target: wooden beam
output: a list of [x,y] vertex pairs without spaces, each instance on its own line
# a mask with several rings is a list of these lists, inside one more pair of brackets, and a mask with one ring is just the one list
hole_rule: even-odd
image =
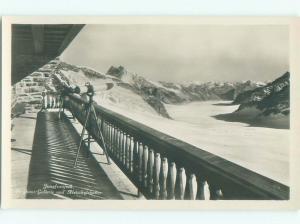
[[31,28],[32,28],[32,32],[34,47],[35,54],[42,54],[44,50],[44,25],[32,25]]
[[72,25],[72,27],[64,39],[59,49],[58,50],[58,56],[65,50],[75,37],[80,31],[83,27],[85,25],[79,24],[75,24],[77,25]]
[[46,30],[45,28],[45,34],[49,34],[52,35],[50,34],[59,35],[65,35],[66,34],[66,30],[59,30],[49,29],[48,26]]
[[[23,78],[42,66],[51,60],[60,55],[80,31],[84,25],[73,25],[69,24],[61,25],[21,25],[13,25],[12,30],[12,66],[11,64],[12,72],[12,85],[19,81]],[[65,32],[65,35],[61,36],[60,31]]]

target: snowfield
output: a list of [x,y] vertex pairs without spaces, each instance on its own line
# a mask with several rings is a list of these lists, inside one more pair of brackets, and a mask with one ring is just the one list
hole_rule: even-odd
[[[106,75],[106,79],[99,79],[91,80],[84,75],[82,71],[78,72],[68,71],[62,71],[65,77],[69,79],[72,84],[80,86],[81,92],[86,92],[85,82],[90,82],[94,85],[95,94],[94,101],[101,105],[105,106],[106,108],[111,109],[122,114],[126,111],[130,111],[139,114],[143,116],[159,116],[155,110],[148,104],[146,103],[140,95],[136,94],[129,89],[118,86],[118,83],[112,79],[110,75]],[[109,90],[105,90],[107,83],[113,83],[113,88]]]
[[207,101],[180,105],[165,105],[170,115],[174,120],[167,119],[151,113],[144,114],[131,110],[129,106],[127,110],[122,110],[118,107],[111,105],[101,104],[105,107],[160,131],[182,140],[202,149],[212,153],[279,182],[289,185],[289,130],[285,129],[276,129],[261,127],[252,127],[245,123],[235,122],[230,122],[214,119],[214,115],[234,112],[238,107],[238,105],[233,106],[223,105],[224,101]]
[[230,113],[236,110],[238,106],[231,106],[225,105],[221,102],[205,101],[207,102],[198,102],[180,106],[168,105],[167,109],[170,114],[178,123],[182,124],[181,132],[182,136],[181,138],[175,133],[172,134],[202,149],[210,152],[263,175],[287,185],[289,185],[289,129],[277,129],[261,127],[252,127],[245,123],[224,121],[215,119],[213,116],[219,114]]

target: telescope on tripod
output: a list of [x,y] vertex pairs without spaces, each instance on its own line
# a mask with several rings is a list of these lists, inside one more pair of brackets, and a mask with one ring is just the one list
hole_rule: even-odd
[[[100,139],[102,143],[102,148],[107,160],[108,164],[111,164],[109,156],[107,152],[107,150],[105,142],[101,128],[100,128],[98,123],[98,119],[93,103],[93,97],[95,94],[94,88],[88,81],[85,85],[87,89],[86,93],[84,93],[88,96],[88,100],[85,106],[86,106],[86,111],[87,111],[85,120],[81,134],[80,141],[77,152],[76,157],[74,164],[74,167],[78,166],[77,165],[78,160],[80,151],[81,149],[82,142],[84,141],[84,136],[86,131],[88,131],[87,129],[88,123],[90,119],[90,116],[93,116],[95,123],[92,125],[96,125]],[[88,139],[87,137],[88,143],[88,151],[90,148],[90,135],[88,132]]]
[[[82,144],[86,139],[87,141],[87,146],[89,151],[90,149],[91,136],[88,129],[89,124],[90,125],[96,125],[96,128],[98,132],[100,140],[102,144],[102,149],[106,157],[108,164],[112,164],[108,155],[106,146],[102,131],[98,123],[98,119],[93,103],[93,98],[95,94],[95,91],[93,85],[92,85],[88,82],[83,86],[85,86],[87,90],[83,93],[81,94],[80,95],[81,90],[79,86],[72,86],[68,85],[65,83],[61,92],[60,102],[59,115],[58,115],[60,120],[61,116],[61,112],[64,111],[64,101],[68,98],[69,94],[77,94],[83,97],[83,96],[87,97],[86,103],[85,104],[86,116],[85,120],[83,124],[83,128],[80,137],[80,142],[77,150],[76,157],[74,163],[74,167],[78,166],[77,165],[80,152]],[[114,85],[113,83],[106,83],[105,87],[100,89],[103,90],[107,90],[111,89]],[[88,121],[91,121],[91,115],[95,122],[92,124]],[[87,131],[88,136],[85,140],[84,136]],[[69,111],[72,113],[73,119],[74,117],[72,110]]]

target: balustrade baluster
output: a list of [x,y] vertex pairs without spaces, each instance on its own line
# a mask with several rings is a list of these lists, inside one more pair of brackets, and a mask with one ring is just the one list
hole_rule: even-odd
[[123,153],[124,151],[123,160],[123,164],[126,169],[127,167],[127,163],[126,165],[127,157],[127,135],[124,131],[124,134],[123,139],[124,137],[123,144]]
[[58,108],[59,100],[58,96],[59,95],[55,94],[55,108]]
[[[102,129],[102,134],[105,142],[106,140],[107,132],[106,134],[107,131],[106,126],[106,122],[103,122]],[[100,136],[100,133],[97,134]]]
[[155,199],[159,199],[160,188],[159,179],[160,174],[161,162],[160,154],[158,153],[155,154],[154,169],[154,197]]
[[112,155],[115,156],[115,144],[114,146],[115,142],[115,127],[112,123],[112,127],[111,140],[111,147]]
[[204,200],[210,200],[210,193],[209,186],[206,180],[204,183],[204,188],[203,186],[204,192]]
[[46,101],[48,101],[47,97],[47,93],[45,93],[44,98],[44,108],[46,108],[47,110],[48,106],[48,102]]
[[108,150],[110,150],[110,131],[111,127],[110,123],[107,122],[107,141],[106,139],[108,146]]
[[51,109],[51,105],[52,101],[51,96],[48,92],[47,96],[48,98],[48,108]]
[[146,188],[147,188],[147,178],[148,174],[147,176],[148,172],[147,174],[148,158],[148,147],[146,146],[144,146],[143,155],[143,187]]
[[48,104],[48,108],[51,109],[51,101],[52,103],[51,99],[51,96],[48,92],[47,96],[48,100],[47,98]]
[[136,179],[137,181],[138,179],[139,172],[138,167],[139,161],[138,157],[139,159],[138,154],[138,147],[139,149],[138,145],[139,145],[137,141],[134,138],[133,153],[133,170],[134,176]]
[[56,108],[56,95],[54,95],[53,98],[53,108]]
[[121,153],[120,142],[120,138],[121,132],[119,128],[118,127],[117,138],[117,144],[118,156],[118,160],[120,163],[121,159]]
[[111,128],[111,124],[107,122],[107,138],[106,143],[107,149],[110,153],[111,149],[111,143],[110,138]]
[[130,170],[130,151],[131,143],[131,139],[130,135],[127,134],[126,143],[126,167],[129,172]]
[[113,127],[111,123],[108,123],[108,140],[107,140],[109,145],[108,150],[112,153],[113,148],[112,143],[113,142],[112,139],[112,135],[113,137],[112,133]]
[[134,142],[134,138],[132,137],[130,137],[129,153],[129,168],[130,172],[133,172],[133,164],[134,166],[133,158]]
[[49,98],[49,108],[51,109],[53,105],[53,98],[51,93],[48,94]]
[[106,128],[106,141],[109,141],[109,130],[110,126],[108,122],[106,120],[105,124]]
[[120,132],[120,131],[118,127],[117,126],[116,133],[116,145],[117,159],[119,161],[121,157],[120,154],[121,154],[119,146],[119,142],[120,138],[119,140]]
[[45,94],[45,108],[49,109],[47,108],[49,108],[48,103],[49,105],[49,99],[47,91]]
[[174,198],[175,200],[175,187],[177,171],[175,162],[173,162],[170,164],[169,173],[169,185],[168,194],[168,198],[173,200]]
[[114,134],[113,145],[113,149],[115,158],[117,158],[118,153],[117,146],[117,138],[118,140],[117,133],[117,128],[118,127],[114,126]]
[[162,160],[161,168],[160,181],[160,185],[161,193],[160,191],[161,199],[165,200],[166,198],[167,200],[167,183],[168,167],[168,162],[167,158],[164,157]]
[[115,142],[115,127],[112,123],[111,141],[111,152],[114,157],[115,155],[115,144],[114,146]]
[[114,136],[115,132],[115,127],[112,123],[111,126],[111,149],[112,155],[115,155],[114,146],[114,138],[115,134]]
[[124,162],[124,166],[127,170],[127,150],[128,152],[127,146],[128,142],[127,141],[127,135],[128,134],[124,133],[124,159],[123,164]]
[[120,156],[119,160],[122,165],[123,157],[123,132],[124,131],[120,130],[120,138],[119,136],[120,139],[119,144],[120,152]]
[[153,176],[154,160],[154,151],[151,149],[150,148],[148,155],[148,165],[147,169],[148,175],[148,191],[150,194],[151,196],[153,193]]
[[[102,117],[100,120],[100,126],[99,124],[100,130],[103,134],[104,137],[105,135],[105,121]],[[96,134],[97,132],[97,136],[100,136],[99,130],[97,130]]]
[[119,162],[121,157],[120,145],[119,140],[120,142],[120,130],[121,129],[117,128],[117,140],[116,144],[117,154],[117,158]]
[[107,146],[107,150],[110,151],[110,124],[108,123],[106,123],[107,127],[107,134],[106,132],[107,136],[106,138]]
[[184,200],[185,193],[186,181],[186,177],[185,170],[184,168],[180,168],[178,172],[178,197],[180,200]]
[[120,130],[120,134],[119,138],[120,138],[119,144],[120,152],[120,161],[122,165],[123,163],[123,132],[124,131]]
[[54,108],[54,99],[53,94],[49,95],[51,96],[51,108]]
[[60,99],[59,101],[60,97],[59,95],[56,95],[56,108],[59,108],[60,106]]
[[55,108],[55,97],[52,93],[51,95],[52,99],[52,108]]
[[59,108],[60,107],[59,103],[60,105],[60,96],[58,95],[56,95],[56,108]]
[[58,108],[57,104],[58,106],[58,99],[56,93],[54,96],[55,100],[55,104],[54,108]]
[[141,186],[142,186],[143,176],[143,147],[142,143],[139,143],[138,154],[138,172],[139,170],[138,174],[138,178],[140,185]]
[[104,140],[105,142],[107,138],[107,124],[104,120],[102,133]]
[[110,151],[110,124],[109,123],[105,123],[107,124],[107,135],[106,140],[107,146],[107,150]]
[[123,134],[123,164],[126,169],[126,161],[127,157],[126,159],[127,154],[126,156],[127,152],[127,135],[124,131]]
[[197,195],[197,182],[195,174],[191,174],[190,177],[188,184],[189,184],[189,197],[190,195],[189,199],[191,200],[195,200]]
[[127,137],[125,132],[122,132],[122,163],[125,168],[126,166],[126,139]]
[[114,128],[112,124],[110,124],[110,150],[113,155],[113,133],[114,129],[112,128]]

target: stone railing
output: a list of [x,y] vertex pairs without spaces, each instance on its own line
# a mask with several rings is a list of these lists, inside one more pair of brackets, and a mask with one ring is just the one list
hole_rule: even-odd
[[[90,118],[87,129],[89,133],[99,144],[103,146],[96,125],[96,121],[100,126],[104,137],[107,150],[109,155],[118,166],[137,187],[144,196],[149,199],[182,199],[192,200],[199,199],[201,200],[206,199],[215,200],[219,199],[278,200],[289,200],[289,187],[233,163],[229,161],[170,136],[160,132],[100,106],[94,103],[97,119]],[[87,102],[78,95],[71,94],[65,100],[64,104],[82,124],[85,120]]]

